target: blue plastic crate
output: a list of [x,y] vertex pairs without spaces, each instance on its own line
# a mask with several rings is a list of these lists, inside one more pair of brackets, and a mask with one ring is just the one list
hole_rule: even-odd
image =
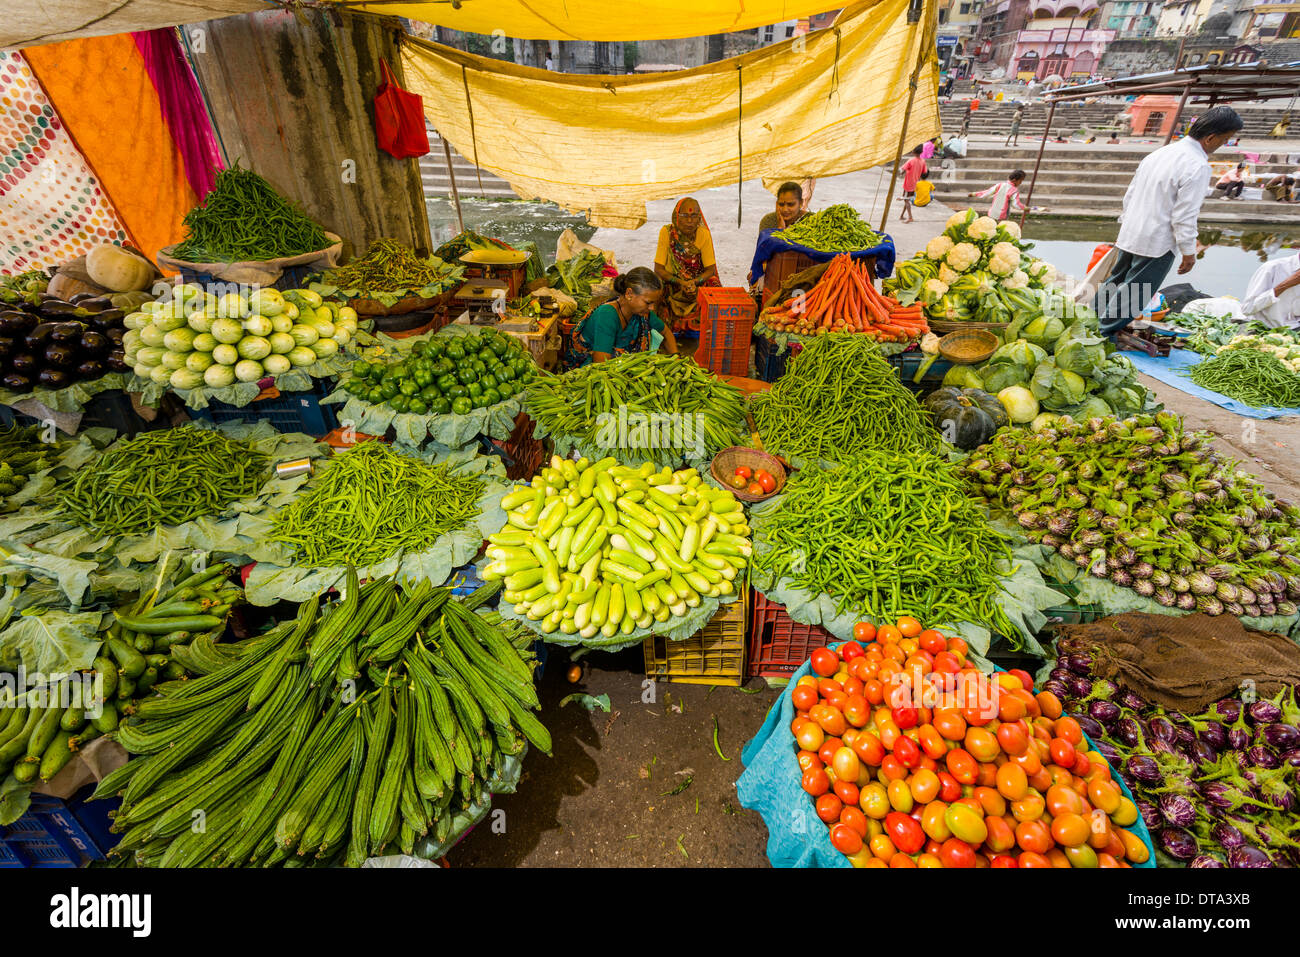
[[338,427],[337,411],[341,405],[322,405],[320,400],[333,392],[335,379],[316,379],[311,390],[300,392],[283,392],[279,397],[255,401],[242,408],[213,400],[204,410],[190,410],[191,416],[220,424],[233,421],[267,421],[280,432],[301,432],[314,437],[323,436]]
[[[452,594],[458,596],[467,596],[471,594],[479,587],[484,584],[477,567],[472,562],[453,570],[451,581],[452,587]],[[495,606],[499,598],[499,593],[486,603],[489,606]]]
[[802,349],[802,344],[791,342],[785,350],[778,353],[776,347],[772,341],[756,334],[753,338],[755,346],[755,367],[757,379],[767,382],[774,382],[784,374],[790,358]]
[[7,827],[0,827],[0,868],[79,868],[94,860],[102,860],[118,840],[118,836],[110,833],[108,813],[121,801],[104,801],[87,804],[86,800],[93,791],[93,787],[87,787],[72,799],[66,801],[45,795],[33,794],[29,810],[18,821]]

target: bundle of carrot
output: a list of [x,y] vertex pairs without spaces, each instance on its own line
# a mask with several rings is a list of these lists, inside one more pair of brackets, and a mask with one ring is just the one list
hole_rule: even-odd
[[880,341],[907,342],[920,337],[929,331],[920,303],[904,307],[895,299],[881,295],[874,287],[873,279],[863,261],[855,261],[846,253],[835,257],[810,294],[795,296],[778,306],[765,309],[760,318],[773,330],[801,335],[819,335],[828,332],[858,332]]

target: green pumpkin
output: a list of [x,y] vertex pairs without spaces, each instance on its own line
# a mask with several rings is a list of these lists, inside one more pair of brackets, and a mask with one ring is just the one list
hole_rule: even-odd
[[921,404],[933,414],[936,426],[953,445],[962,450],[970,450],[987,443],[998,429],[1009,424],[1009,418],[1001,402],[994,396],[981,390],[970,388],[944,387],[929,395]]

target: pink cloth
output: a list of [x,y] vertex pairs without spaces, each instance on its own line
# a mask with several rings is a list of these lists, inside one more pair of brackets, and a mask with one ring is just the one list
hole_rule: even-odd
[[922,147],[922,151],[921,158],[927,160],[934,155],[935,149],[933,142],[927,140]]
[[207,110],[194,75],[182,51],[174,30],[169,27],[154,30],[134,32],[133,36],[159,99],[162,115],[169,128],[174,145],[182,157],[189,186],[200,198],[205,197],[214,185],[216,173],[223,165]]

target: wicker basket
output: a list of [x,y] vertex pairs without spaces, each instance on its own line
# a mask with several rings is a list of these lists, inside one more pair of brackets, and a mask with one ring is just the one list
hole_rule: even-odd
[[971,329],[948,333],[941,338],[938,345],[940,354],[951,363],[959,365],[979,363],[990,357],[1000,344],[1000,339],[994,333],[981,329]]
[[359,316],[379,316],[400,315],[428,308],[437,303],[438,299],[415,296],[410,296],[394,302],[391,306],[386,306],[378,300],[364,297],[355,298],[348,303],[355,309]]
[[[782,491],[787,479],[787,473],[779,459],[768,453],[751,448],[734,446],[721,451],[713,458],[710,468],[713,478],[722,485],[731,490],[737,499],[751,503],[761,502]],[[777,482],[774,492],[759,495],[754,495],[743,489],[736,489],[729,484],[728,480],[739,466],[747,466],[754,470],[763,469],[769,472]]]
[[976,329],[985,330],[999,334],[1008,327],[1010,323],[975,322],[974,321],[952,322],[933,320],[929,320],[928,325],[931,331],[941,336],[953,332]]

